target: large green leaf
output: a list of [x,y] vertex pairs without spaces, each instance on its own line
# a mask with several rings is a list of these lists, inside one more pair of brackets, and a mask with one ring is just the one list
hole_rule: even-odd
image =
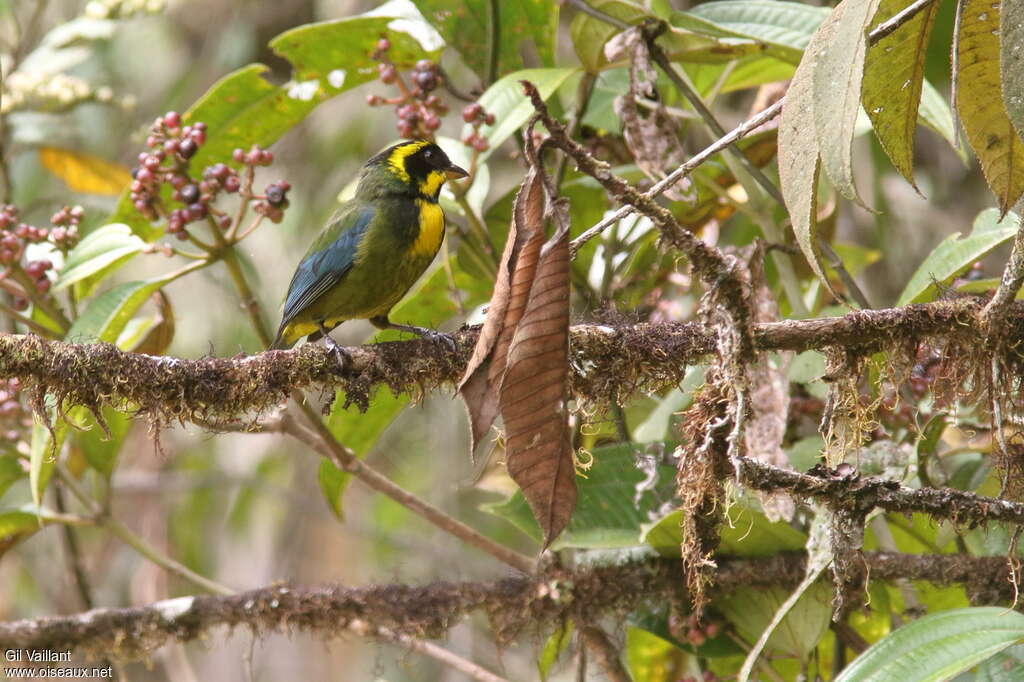
[[76,290],[76,294],[80,299],[90,295],[98,284],[107,276],[145,248],[146,244],[142,239],[133,233],[130,227],[122,223],[115,223],[102,226],[86,235],[81,241],[68,255],[55,283],[54,291],[60,291],[73,284],[81,283]]
[[[604,53],[604,46],[610,38],[620,32],[618,28],[581,12],[575,16],[570,26],[570,34],[573,47],[584,69],[591,72],[597,72],[608,63]],[[588,2],[592,7],[605,14],[628,24],[635,24],[647,16],[646,11],[636,3],[623,0],[597,0]]]
[[[659,464],[652,479],[637,467],[637,455],[644,456],[644,449],[631,443],[599,447],[593,450],[594,462],[592,468],[585,472],[585,477],[577,476],[578,499],[576,508],[568,527],[551,545],[554,550],[569,547],[596,548],[617,548],[641,545],[641,527],[648,519],[650,514],[672,499],[674,492],[674,468]],[[508,520],[540,543],[542,534],[522,493],[518,491],[506,501],[486,506],[486,510]]]
[[887,680],[899,680],[903,682],[938,682],[949,679],[1024,639],[1024,614],[1002,607],[971,607],[930,614],[903,626],[869,648],[856,659],[836,678],[836,682],[861,682]]
[[[769,557],[781,551],[800,551],[804,549],[807,539],[806,535],[783,521],[771,521],[761,512],[737,505],[731,508],[729,523],[722,526],[719,553],[725,556],[750,557]],[[662,555],[668,557],[678,557],[682,541],[681,522],[683,512],[676,509],[645,529],[642,540]]]
[[153,279],[122,283],[108,290],[90,301],[89,305],[73,323],[65,338],[73,342],[101,342],[114,343],[132,317],[154,292],[174,279],[173,274]]
[[[385,388],[375,394],[366,412],[361,412],[354,407],[345,408],[345,394],[340,391],[336,394],[330,415],[326,419],[327,427],[338,440],[360,456],[366,455],[382,434],[409,402],[410,397],[406,394],[396,396]],[[459,312],[453,300],[447,272],[443,266],[439,265],[416,285],[410,293],[390,312],[390,318],[401,323],[425,326],[438,326]],[[321,463],[318,475],[321,490],[333,512],[341,518],[342,512],[341,500],[351,475],[341,470],[325,458]],[[463,305],[472,308],[487,299],[489,283],[470,277],[452,264],[456,288],[468,296]],[[400,334],[392,330],[375,333],[370,342],[378,342],[400,338]]]
[[976,261],[1004,242],[1012,238],[1017,232],[1018,217],[1011,213],[1000,222],[997,209],[987,209],[979,214],[975,221],[971,234],[962,239],[959,232],[949,236],[934,249],[912,275],[895,305],[899,306],[932,300],[937,293],[936,284],[945,284],[967,269]]
[[671,17],[671,23],[676,26],[718,37],[746,38],[763,44],[768,55],[795,65],[799,62],[812,34],[829,14],[829,8],[779,0],[724,0],[699,4],[685,12],[674,12]]
[[534,112],[533,108],[523,91],[520,81],[527,80],[534,84],[544,99],[549,98],[568,77],[578,70],[570,68],[542,68],[538,69],[527,69],[507,74],[492,85],[478,100],[487,112],[495,115],[495,124],[491,126],[483,125],[480,131],[490,144],[489,149],[481,154],[480,161],[486,160],[492,152],[527,122]]
[[[832,612],[831,604],[832,588],[824,581],[818,581],[811,586],[797,601],[771,634],[766,645],[767,650],[780,652],[806,660],[828,628]],[[749,643],[756,642],[790,594],[789,590],[779,587],[772,587],[767,589],[741,586],[730,590],[715,601],[716,609],[723,613],[735,626],[738,633]]]
[[558,4],[544,0],[503,0],[496,2],[489,0],[466,0],[456,3],[446,0],[414,0],[424,17],[436,27],[447,42],[459,51],[466,63],[479,74],[485,74],[489,62],[491,26],[489,5],[498,7],[498,74],[523,68],[522,51],[524,41],[531,40],[544,66],[553,66],[554,50],[558,20]]
[[831,39],[822,42],[814,63],[813,90],[815,100],[814,117],[822,166],[835,187],[845,197],[863,205],[854,183],[852,164],[852,148],[860,105],[864,63],[867,45],[866,32],[881,0],[846,0],[833,10],[825,22],[832,25]]
[[[864,65],[862,96],[863,106],[871,121],[880,144],[898,171],[913,185],[913,160],[914,138],[923,84],[926,52],[938,4],[933,2],[895,31],[868,48]],[[906,6],[905,0],[881,0],[871,24],[872,28],[889,19]]]

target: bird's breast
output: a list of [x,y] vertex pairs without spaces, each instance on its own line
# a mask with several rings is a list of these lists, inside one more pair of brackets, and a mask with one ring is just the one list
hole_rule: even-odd
[[437,203],[420,199],[416,200],[419,218],[419,230],[412,246],[412,254],[432,260],[439,249],[444,236],[445,222],[443,211]]

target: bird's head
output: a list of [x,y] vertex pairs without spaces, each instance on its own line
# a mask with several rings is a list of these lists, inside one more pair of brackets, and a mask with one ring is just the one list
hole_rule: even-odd
[[420,140],[401,142],[385,150],[366,162],[357,192],[414,194],[436,201],[441,188],[447,179],[466,177],[469,173],[453,163],[439,146],[431,142]]

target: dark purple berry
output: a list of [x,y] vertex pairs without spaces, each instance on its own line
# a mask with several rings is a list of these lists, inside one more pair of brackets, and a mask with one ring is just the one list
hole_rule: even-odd
[[186,204],[192,204],[199,200],[200,188],[194,184],[187,184],[180,189],[181,201]]
[[196,152],[198,148],[196,141],[191,138],[189,138],[182,141],[180,145],[179,152],[180,156],[185,159],[190,159]]
[[225,191],[229,193],[233,193],[237,192],[240,188],[240,179],[236,176],[233,175],[228,177],[224,180],[223,186]]

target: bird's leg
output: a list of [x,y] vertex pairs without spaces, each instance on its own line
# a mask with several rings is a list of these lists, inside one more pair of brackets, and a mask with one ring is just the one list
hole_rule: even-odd
[[341,347],[329,334],[329,332],[324,325],[323,320],[317,322],[318,329],[322,336],[329,351],[335,358],[341,370],[345,370],[346,366],[351,363],[351,358],[346,350]]
[[449,350],[454,352],[457,348],[457,344],[452,336],[435,330],[417,326],[399,324],[391,322],[386,315],[370,318],[370,322],[376,327],[380,329],[389,329],[411,333],[429,340],[436,340],[445,343]]

